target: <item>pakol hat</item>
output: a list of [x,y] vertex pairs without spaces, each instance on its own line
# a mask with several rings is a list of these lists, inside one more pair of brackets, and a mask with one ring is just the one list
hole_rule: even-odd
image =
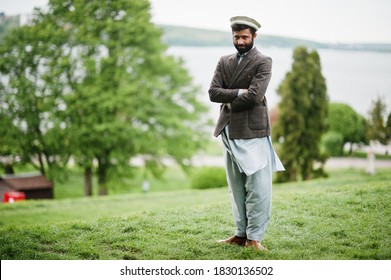
[[254,28],[257,32],[261,27],[261,25],[255,20],[249,17],[243,16],[235,16],[230,19],[231,24],[231,28],[234,24],[240,24],[248,26]]

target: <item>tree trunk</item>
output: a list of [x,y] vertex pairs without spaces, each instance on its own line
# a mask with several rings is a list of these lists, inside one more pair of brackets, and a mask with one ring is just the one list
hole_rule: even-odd
[[44,177],[46,174],[45,169],[41,153],[38,153],[39,167],[41,173]]
[[14,174],[14,169],[12,164],[6,164],[4,167],[5,174]]
[[84,171],[84,180],[85,192],[85,196],[92,196],[92,170],[90,166],[88,167],[86,167]]
[[106,195],[108,194],[107,185],[106,172],[107,174],[107,165],[103,162],[105,162],[105,159],[101,160],[98,160],[98,181],[99,195],[101,196]]

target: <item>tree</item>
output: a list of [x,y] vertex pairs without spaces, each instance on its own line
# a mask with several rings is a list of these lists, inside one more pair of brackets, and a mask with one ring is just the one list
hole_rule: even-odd
[[329,115],[328,120],[329,126],[328,131],[339,133],[342,137],[342,142],[339,148],[339,154],[337,155],[342,155],[343,151],[343,148],[346,143],[351,143],[350,154],[352,151],[352,145],[355,143],[367,143],[366,135],[366,131],[367,127],[365,118],[356,112],[348,105],[341,103],[329,103]]
[[31,163],[47,177],[52,178],[57,170],[65,165],[69,157],[66,146],[67,138],[62,127],[62,123],[58,115],[61,109],[58,103],[61,97],[61,90],[58,72],[58,61],[62,58],[56,41],[49,42],[51,26],[31,25],[14,29],[5,36],[0,48],[0,84],[1,116],[8,120],[6,126],[1,129],[9,130],[13,132],[5,134],[0,151],[6,153],[3,143],[8,143],[8,147],[12,146],[13,157],[19,157],[22,163]]
[[384,145],[388,144],[389,140],[387,136],[386,113],[387,108],[385,103],[380,96],[375,100],[374,100],[368,114],[369,116],[368,122],[369,126],[368,137],[371,140],[379,141],[380,143]]
[[277,138],[282,139],[281,148],[280,152],[283,156],[283,162],[286,168],[286,172],[278,174],[277,180],[282,181],[294,181],[300,178],[305,180],[315,176],[314,163],[318,161],[324,161],[320,153],[320,140],[327,127],[328,100],[325,80],[321,72],[321,67],[319,55],[315,50],[310,51],[305,47],[297,47],[293,53],[293,62],[291,71],[287,73],[277,90],[281,98],[279,105],[280,112],[278,122],[275,131]]
[[[150,4],[145,0],[87,1],[75,0],[71,1],[51,0],[46,11],[37,10],[34,23],[26,29],[47,30],[46,37],[39,40],[39,44],[55,52],[56,61],[46,56],[48,63],[52,65],[50,77],[45,80],[45,85],[58,94],[52,107],[55,113],[48,116],[58,117],[61,130],[59,134],[65,136],[60,141],[61,145],[85,171],[87,185],[86,194],[91,194],[90,184],[92,172],[96,171],[100,194],[107,194],[110,179],[117,178],[128,168],[130,158],[140,154],[144,155],[148,168],[156,173],[162,165],[162,157],[171,156],[182,165],[186,165],[190,156],[206,142],[207,120],[202,116],[207,107],[198,101],[199,89],[192,85],[191,79],[182,61],[166,54],[166,48],[161,39],[162,31],[151,23]],[[48,142],[54,146],[54,141]]]
[[[17,157],[18,151],[18,147],[13,144],[14,139],[18,139],[19,132],[13,123],[11,117],[7,116],[3,109],[1,105],[0,106],[0,136],[1,134],[0,141],[0,165],[4,170],[4,174],[14,174],[14,165],[18,162]],[[0,99],[0,105],[4,103]],[[1,93],[0,96],[4,96]]]
[[387,118],[386,127],[387,142],[390,143],[391,141],[391,112],[390,112]]

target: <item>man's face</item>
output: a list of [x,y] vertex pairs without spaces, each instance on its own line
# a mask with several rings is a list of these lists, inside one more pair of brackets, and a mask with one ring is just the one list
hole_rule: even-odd
[[254,37],[248,28],[240,31],[233,31],[233,43],[238,52],[241,54],[248,52],[252,48],[254,43],[254,39],[255,39],[257,34],[255,32]]

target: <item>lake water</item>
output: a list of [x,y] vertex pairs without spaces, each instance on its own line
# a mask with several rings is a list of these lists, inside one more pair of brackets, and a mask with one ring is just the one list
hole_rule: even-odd
[[[362,52],[356,51],[322,50],[318,50],[321,60],[322,72],[326,80],[329,98],[331,102],[341,102],[349,105],[357,112],[366,117],[373,101],[380,95],[386,103],[388,112],[391,110],[391,53]],[[217,118],[219,105],[209,102],[208,90],[215,68],[219,59],[223,55],[230,54],[236,51],[233,47],[182,47],[177,46],[169,48],[168,53],[183,58],[186,66],[189,70],[194,79],[195,84],[200,85],[205,95],[204,101],[211,106],[211,113],[213,118]],[[276,94],[276,90],[287,72],[290,71],[292,62],[292,49],[284,48],[264,48],[257,46],[258,50],[269,56],[273,59],[273,65],[272,78],[269,85],[267,93],[269,107],[271,108],[277,105],[280,97]]]

